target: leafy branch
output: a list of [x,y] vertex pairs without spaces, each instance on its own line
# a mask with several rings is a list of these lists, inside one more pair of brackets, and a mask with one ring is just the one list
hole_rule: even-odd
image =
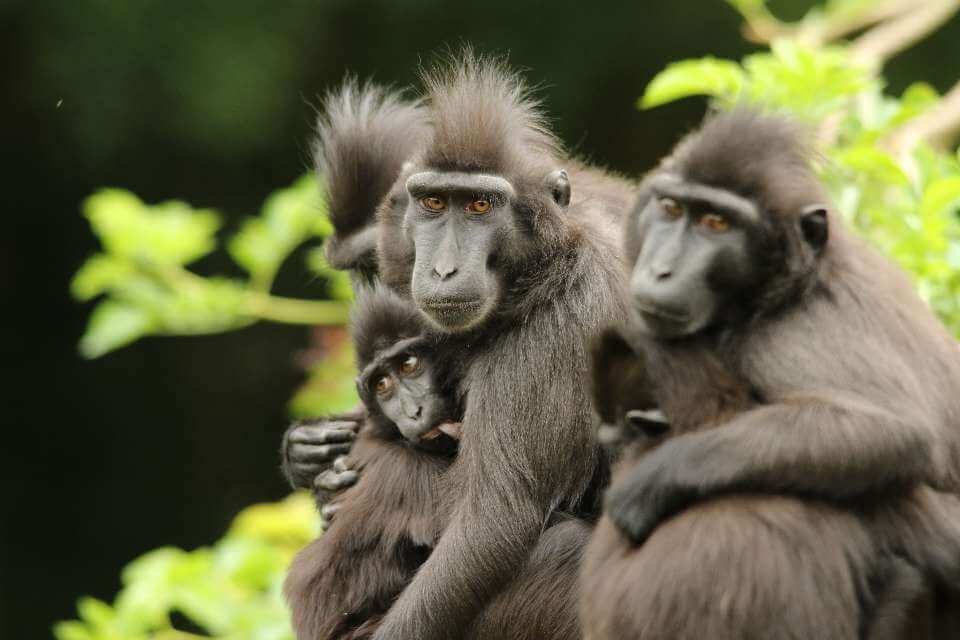
[[325,282],[332,300],[300,300],[271,295],[271,288],[281,264],[303,243],[328,237],[332,232],[315,180],[307,176],[268,198],[260,215],[248,220],[225,243],[230,256],[246,273],[248,278],[202,277],[186,267],[216,250],[220,218],[213,210],[197,209],[176,201],[149,206],[127,191],[106,189],[86,199],[83,209],[104,250],[88,259],[75,276],[70,288],[78,300],[103,299],[93,311],[79,348],[84,356],[94,358],[148,335],[193,335],[215,333],[240,328],[261,320],[304,325],[338,325],[346,322],[351,291],[346,275],[329,268],[318,247],[308,254],[307,267]]

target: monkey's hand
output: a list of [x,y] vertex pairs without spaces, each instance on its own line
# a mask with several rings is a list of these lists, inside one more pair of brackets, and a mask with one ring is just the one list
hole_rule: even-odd
[[681,437],[664,443],[658,448],[643,456],[627,474],[616,481],[606,494],[604,504],[605,512],[623,533],[635,544],[643,543],[658,524],[709,492],[689,470],[703,471],[703,467],[689,466],[699,464],[688,459],[690,452]]
[[[348,469],[338,472],[332,468],[336,459],[349,453],[364,416],[359,411],[347,414],[293,424],[284,435],[281,450],[281,468],[293,488],[305,488],[337,491],[356,482],[356,472]],[[325,476],[324,481],[318,484],[319,477],[326,472],[334,472]]]

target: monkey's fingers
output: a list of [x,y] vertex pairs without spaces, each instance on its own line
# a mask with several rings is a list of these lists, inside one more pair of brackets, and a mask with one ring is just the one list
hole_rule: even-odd
[[351,449],[351,444],[346,443],[342,444],[324,444],[320,445],[310,444],[294,444],[290,450],[290,458],[292,462],[303,464],[316,464],[325,465],[333,462],[336,458],[349,453]]
[[351,470],[351,461],[346,455],[342,455],[335,459],[332,467],[334,471],[338,473],[342,473],[346,471]]
[[324,467],[318,464],[300,463],[291,463],[285,468],[289,479],[295,488],[312,488],[317,475],[323,471]]
[[292,430],[288,438],[291,443],[320,444],[350,442],[356,438],[356,423],[343,421],[332,421],[314,425],[301,425]]
[[321,528],[325,531],[330,525],[337,512],[338,512],[341,506],[337,503],[329,503],[322,506],[320,510],[321,518]]
[[331,469],[318,474],[314,482],[314,486],[317,490],[329,492],[336,492],[354,485],[358,481],[359,475],[356,471],[348,470],[339,473]]

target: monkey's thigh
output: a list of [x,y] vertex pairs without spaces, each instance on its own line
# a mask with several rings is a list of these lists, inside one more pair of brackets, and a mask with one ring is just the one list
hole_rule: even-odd
[[860,599],[867,593],[870,562],[874,556],[872,544],[864,527],[852,514],[816,502],[777,496],[725,496],[693,506],[660,525],[641,547],[630,546],[606,518],[599,522],[583,562],[581,618],[586,638],[592,640],[634,638],[645,640],[856,640],[860,630]]
[[578,575],[581,557],[589,539],[591,527],[583,521],[571,518],[553,525],[543,533],[521,572],[495,598],[473,624],[467,637],[473,640],[578,640],[581,636],[577,617]]

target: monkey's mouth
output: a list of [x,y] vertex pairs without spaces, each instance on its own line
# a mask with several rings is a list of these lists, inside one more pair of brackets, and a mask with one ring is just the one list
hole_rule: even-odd
[[657,320],[662,321],[671,322],[677,324],[685,324],[689,319],[689,315],[673,310],[668,310],[648,304],[636,303],[635,308],[643,317],[651,317]]
[[448,421],[440,424],[423,434],[420,439],[427,441],[434,440],[444,435],[456,441],[460,441],[462,427],[462,423],[458,422],[452,422]]
[[483,318],[486,310],[485,301],[477,298],[465,299],[456,299],[442,298],[440,299],[430,299],[419,301],[418,304],[428,317],[441,329],[447,331],[460,331],[472,326]]

